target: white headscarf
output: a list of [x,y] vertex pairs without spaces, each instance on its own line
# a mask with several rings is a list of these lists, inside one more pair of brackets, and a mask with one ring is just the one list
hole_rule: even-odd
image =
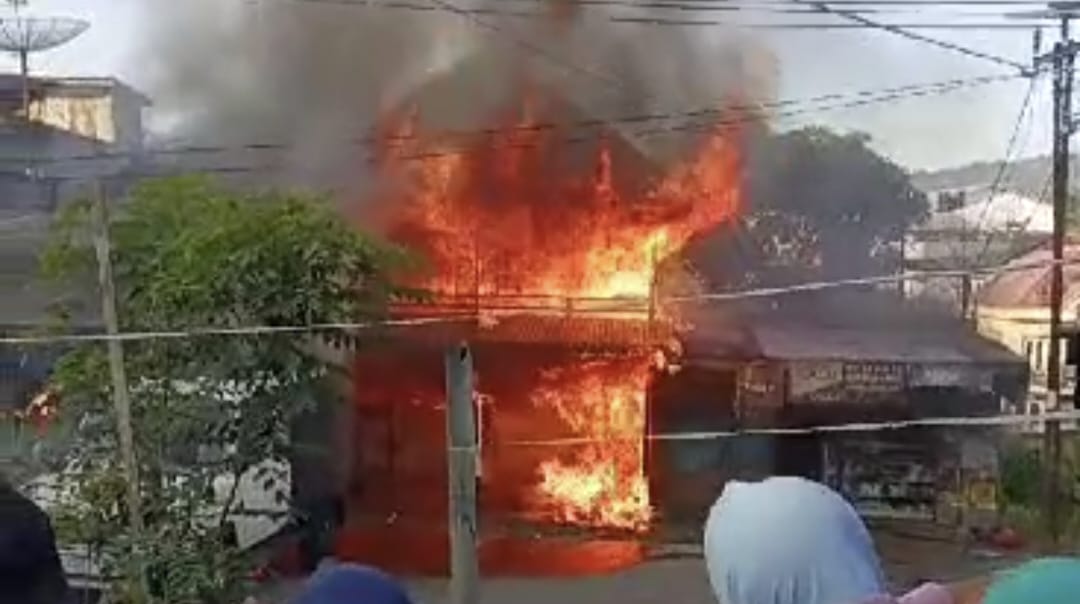
[[704,544],[705,559],[712,588],[721,604],[858,604],[880,600],[888,602],[880,565],[869,533],[853,508],[836,493],[824,486],[801,478],[771,478],[759,483],[730,482],[712,509],[705,527]]

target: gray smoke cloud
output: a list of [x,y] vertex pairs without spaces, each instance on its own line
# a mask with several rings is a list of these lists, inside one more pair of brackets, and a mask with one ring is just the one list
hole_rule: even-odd
[[[288,142],[293,148],[282,156],[287,181],[318,186],[361,186],[365,149],[344,142],[367,135],[385,112],[423,94],[429,80],[446,82],[423,99],[425,127],[460,129],[493,126],[491,110],[520,92],[520,83],[526,80],[558,90],[598,118],[646,111],[666,113],[720,106],[726,100],[752,101],[771,97],[776,86],[775,64],[767,50],[736,34],[699,36],[685,29],[615,26],[599,12],[559,18],[512,18],[481,15],[471,19],[444,11],[413,11],[344,4],[274,0],[244,3],[203,0],[163,3],[146,0],[141,20],[145,33],[138,55],[147,90],[155,102],[155,116],[170,139],[228,144],[267,141]],[[455,6],[545,12],[545,3],[452,0]],[[679,136],[649,137],[658,148]],[[201,163],[226,162],[217,156],[207,156]],[[445,77],[456,69],[462,76]]]

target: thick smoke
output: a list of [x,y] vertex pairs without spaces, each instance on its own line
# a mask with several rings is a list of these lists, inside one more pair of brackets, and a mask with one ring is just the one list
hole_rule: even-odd
[[[559,11],[556,3],[451,0],[457,6],[538,13],[540,18],[476,15],[487,26],[446,11],[415,11],[339,3],[272,0],[245,3],[203,0],[163,3],[146,1],[144,46],[140,51],[158,124],[166,124],[169,139],[230,144],[281,140],[293,146],[289,153],[274,155],[287,166],[283,172],[291,182],[325,187],[358,186],[364,179],[363,160],[369,150],[346,142],[367,135],[385,112],[420,94],[429,80],[449,81],[424,101],[425,126],[452,129],[490,127],[490,110],[510,98],[524,80],[557,90],[597,118],[647,112],[668,113],[719,107],[730,101],[754,101],[771,95],[775,79],[769,53],[734,35],[697,36],[685,29],[612,24],[602,11]],[[469,63],[479,66],[461,79],[438,77]],[[650,136],[649,144],[661,149],[679,136]],[[200,164],[228,161],[219,156],[206,156]]]

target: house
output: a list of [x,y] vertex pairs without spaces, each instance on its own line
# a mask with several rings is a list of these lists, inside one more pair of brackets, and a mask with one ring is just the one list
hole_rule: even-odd
[[[30,108],[28,121],[97,141],[112,148],[134,151],[142,148],[144,135],[143,112],[150,104],[148,97],[118,79],[90,77],[35,77],[30,80]],[[23,78],[16,74],[0,74],[0,114],[10,119],[21,111]]]
[[[1011,191],[938,191],[936,206],[924,222],[908,232],[904,244],[904,269],[911,271],[951,271],[998,265],[1049,236],[1053,221],[1052,206],[1032,196]],[[908,297],[937,300],[959,311],[969,301],[970,292],[964,289],[977,287],[978,283],[967,283],[959,276],[927,280],[909,281],[903,286]]]
[[825,481],[847,495],[865,515],[936,517],[945,493],[955,493],[964,486],[941,478],[962,476],[960,469],[974,467],[971,478],[994,471],[996,438],[991,430],[924,427],[879,431],[830,430],[798,433],[803,428],[949,417],[992,416],[1026,397],[1026,367],[1021,358],[947,314],[921,310],[883,292],[850,289],[786,295],[764,301],[734,302],[688,310],[696,327],[682,337],[683,355],[676,372],[657,383],[649,424],[653,433],[728,433],[713,439],[654,441],[650,447],[650,487],[658,507],[675,523],[700,518],[726,480],[790,473]]
[[[976,320],[979,333],[998,342],[1028,362],[1031,374],[1031,387],[1028,399],[1010,409],[1015,413],[1027,414],[1035,418],[1047,408],[1047,370],[1051,344],[1049,338],[1051,264],[1052,254],[1049,243],[1045,242],[1026,253],[1016,257],[999,273],[990,277],[977,294]],[[1064,249],[1062,322],[1066,325],[1076,324],[1080,305],[1080,266],[1075,265],[1080,259],[1080,242],[1070,239]],[[1076,378],[1070,367],[1065,364],[1065,343],[1062,341],[1060,358],[1062,365],[1062,405],[1065,410],[1071,409]],[[1033,422],[1033,429],[1040,429],[1041,423]]]
[[[54,214],[68,201],[86,192],[87,185],[98,177],[114,177],[130,167],[133,160],[125,154],[141,150],[143,137],[142,111],[148,104],[147,98],[118,80],[107,78],[33,78],[30,83],[31,101],[29,121],[21,116],[23,77],[0,73],[0,293],[0,334],[14,334],[39,329],[49,320],[52,304],[60,298],[78,297],[82,310],[72,318],[76,329],[90,328],[98,324],[96,291],[60,291],[39,279],[39,261]],[[0,394],[0,414],[21,411],[36,393],[60,350],[39,347],[29,350],[0,347],[0,365],[6,369]],[[107,157],[93,159],[97,153]]]

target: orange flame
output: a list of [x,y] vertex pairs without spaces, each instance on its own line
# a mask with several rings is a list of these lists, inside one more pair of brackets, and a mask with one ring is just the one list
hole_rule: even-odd
[[547,507],[556,520],[572,524],[640,530],[647,527],[650,516],[648,492],[644,469],[645,397],[651,366],[649,358],[630,361],[594,361],[547,372],[532,398],[534,406],[553,411],[571,431],[574,442],[555,458],[541,464],[539,470],[541,479],[537,492],[541,505]]
[[[380,153],[384,174],[399,186],[407,204],[395,199],[390,236],[419,250],[434,264],[433,274],[424,285],[441,293],[476,294],[542,295],[585,298],[648,297],[657,263],[682,247],[693,235],[725,221],[737,213],[740,198],[738,132],[721,129],[707,139],[691,162],[678,166],[665,175],[652,174],[651,184],[629,185],[625,181],[640,180],[649,169],[643,157],[620,137],[618,149],[621,165],[607,133],[592,140],[568,138],[567,132],[537,122],[527,115],[512,126],[466,144],[420,137],[414,117],[398,127],[391,152]],[[592,144],[592,157],[574,161],[585,143]]]
[[[631,144],[612,131],[593,127],[586,130],[597,135],[581,137],[581,129],[538,123],[531,103],[512,120],[513,126],[470,137],[424,136],[415,117],[400,121],[378,157],[379,169],[391,187],[388,235],[424,254],[434,267],[421,285],[443,294],[477,296],[503,295],[572,298],[648,298],[652,293],[657,263],[682,248],[693,235],[734,217],[740,206],[740,132],[717,128],[689,160],[663,173]],[[535,494],[538,503],[554,520],[581,525],[643,529],[649,521],[649,503],[644,471],[645,396],[651,360],[647,358],[630,366],[615,361],[593,362],[547,374],[547,384],[533,393],[533,404],[551,409],[575,435],[602,440],[574,447],[540,464]]]

